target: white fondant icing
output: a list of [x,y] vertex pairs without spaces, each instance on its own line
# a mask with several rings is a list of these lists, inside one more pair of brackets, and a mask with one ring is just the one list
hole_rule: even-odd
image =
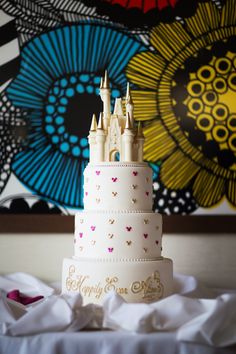
[[74,244],[75,256],[80,257],[96,258],[133,259],[148,258],[146,259],[156,258],[161,256],[162,218],[160,214],[154,213],[123,213],[101,212],[83,211],[77,213],[75,217],[75,242]]
[[84,206],[85,210],[128,210],[133,211],[137,210],[152,211],[152,169],[145,163],[126,163],[114,162],[112,163],[104,163],[94,164],[90,163],[85,169],[84,174]]

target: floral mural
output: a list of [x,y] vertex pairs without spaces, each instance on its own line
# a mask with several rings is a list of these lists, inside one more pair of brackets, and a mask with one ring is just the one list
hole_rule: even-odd
[[153,204],[154,210],[166,214],[195,214],[210,211],[217,213],[233,213],[236,206],[236,13],[233,0],[187,0],[168,0],[131,2],[126,0],[114,1],[107,0],[89,1],[66,0],[35,3],[21,0],[12,1],[2,0],[1,49],[4,53],[0,77],[0,213],[15,212],[60,213],[69,214],[83,207],[83,171],[89,156],[87,137],[92,114],[100,112],[101,106],[99,95],[100,78],[107,69],[111,80],[112,107],[116,97],[125,96],[126,82],[130,82],[132,96],[135,106],[134,119],[142,122],[145,138],[145,160],[152,166],[154,179]]

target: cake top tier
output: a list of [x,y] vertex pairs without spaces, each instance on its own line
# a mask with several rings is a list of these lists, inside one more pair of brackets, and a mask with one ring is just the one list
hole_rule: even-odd
[[116,98],[114,112],[111,114],[111,93],[108,75],[105,71],[105,77],[101,79],[100,96],[103,102],[103,110],[100,114],[98,125],[95,115],[93,115],[88,139],[90,147],[90,162],[94,163],[101,162],[117,161],[126,162],[143,162],[143,148],[144,138],[141,125],[140,123],[136,129],[134,123],[133,113],[134,107],[132,100],[129,84],[127,84],[127,89],[125,101],[125,107],[126,111],[124,115],[122,100],[121,98]]
[[104,162],[100,163],[89,163],[84,171],[84,210],[128,212],[143,211],[148,212],[152,211],[152,170],[147,163],[129,162]]

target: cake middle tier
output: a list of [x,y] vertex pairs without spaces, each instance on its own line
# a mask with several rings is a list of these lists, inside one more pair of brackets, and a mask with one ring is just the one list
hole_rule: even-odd
[[75,217],[74,256],[81,258],[99,258],[120,260],[123,259],[149,259],[161,257],[162,230],[162,215],[152,212],[105,212],[83,211],[77,213]]
[[148,212],[152,210],[152,170],[147,163],[129,162],[115,162],[105,163],[106,162],[97,164],[89,163],[84,171],[84,210],[116,210],[120,211],[131,210],[144,210]]

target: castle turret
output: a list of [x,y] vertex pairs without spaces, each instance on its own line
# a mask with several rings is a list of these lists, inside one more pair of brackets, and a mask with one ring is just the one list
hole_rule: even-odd
[[96,159],[96,139],[97,123],[95,114],[93,114],[91,124],[89,133],[88,137],[88,141],[90,146],[90,162],[94,162]]
[[138,146],[137,156],[138,160],[138,162],[143,162],[143,147],[145,138],[144,138],[141,122],[138,123],[138,128],[136,137],[136,141]]
[[126,114],[128,114],[129,112],[130,119],[132,126],[133,128],[134,126],[134,120],[133,113],[134,107],[131,95],[129,83],[127,83],[126,100]]
[[101,162],[104,161],[105,155],[105,148],[106,134],[104,126],[103,118],[103,114],[101,113],[100,115],[96,133],[96,147],[97,153],[96,160],[97,162]]
[[122,105],[122,99],[120,98],[116,98],[115,103],[114,110],[113,114],[117,116],[122,116],[124,115]]
[[123,161],[127,161],[128,162],[133,161],[133,150],[134,134],[132,124],[129,113],[127,113],[126,123],[123,135],[122,134],[123,140],[123,153],[122,155]]
[[110,99],[111,93],[109,80],[108,75],[106,70],[105,72],[104,79],[101,79],[100,91],[100,95],[103,102],[103,111],[104,123],[104,127],[106,130],[109,124],[109,120],[111,115],[111,106]]

